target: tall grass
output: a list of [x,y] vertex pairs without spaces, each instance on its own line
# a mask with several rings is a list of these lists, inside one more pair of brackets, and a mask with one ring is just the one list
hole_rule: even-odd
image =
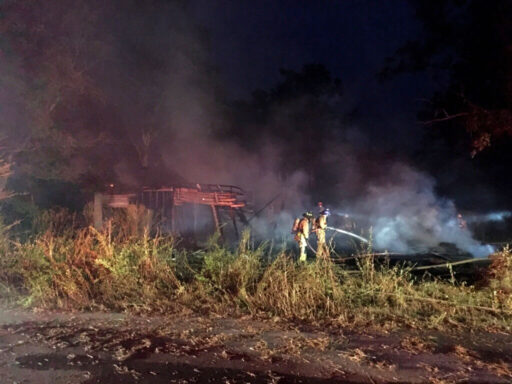
[[0,217],[0,298],[6,299],[11,297],[14,290],[14,286],[21,283],[15,267],[16,261],[14,255],[11,251],[12,245],[10,235],[10,230],[12,226],[6,226]]
[[307,320],[312,320],[336,317],[343,313],[345,307],[343,284],[336,275],[336,268],[331,264],[323,260],[306,265],[297,265],[288,255],[283,253],[278,256],[275,261],[268,266],[259,282],[251,299],[252,304],[260,310],[287,318],[293,318]]
[[512,311],[512,251],[508,245],[505,249],[493,255],[492,260],[492,264],[489,270],[488,276],[488,285],[493,291],[496,300],[500,306]]
[[264,314],[289,319],[308,321],[328,321],[346,325],[404,324],[421,327],[463,326],[467,327],[512,329],[512,316],[510,278],[512,274],[512,254],[509,248],[497,255],[494,266],[479,288],[450,281],[414,277],[407,268],[375,263],[369,251],[362,251],[355,269],[335,265],[329,261],[321,260],[304,265],[296,263],[287,251],[272,255],[268,246],[253,246],[248,232],[244,233],[237,249],[227,249],[214,237],[205,249],[196,252],[181,249],[173,237],[150,237],[146,231],[140,236],[127,235],[112,228],[99,232],[91,228],[74,230],[57,234],[51,228],[23,244],[9,238],[9,228],[0,225],[0,288],[0,294],[9,290],[19,292],[19,300],[23,305],[59,308],[152,311],[162,312],[188,309],[223,314],[232,313]]
[[[7,252],[3,254],[2,259],[14,260],[6,270],[9,276],[17,276],[21,278],[18,288],[24,293],[23,300],[26,305],[38,305],[65,308],[74,308],[83,309],[101,306],[113,309],[139,308],[149,310],[165,305],[174,291],[179,291],[182,283],[175,277],[172,257],[174,250],[174,241],[170,238],[150,238],[147,233],[140,238],[125,239],[112,237],[111,232],[99,232],[91,228],[76,231],[72,234],[57,236],[49,230],[35,239],[24,243],[13,243]],[[166,291],[170,291],[169,295],[162,295]]]

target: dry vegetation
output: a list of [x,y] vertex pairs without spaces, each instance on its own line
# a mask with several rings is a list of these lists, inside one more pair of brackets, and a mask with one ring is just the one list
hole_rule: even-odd
[[447,326],[510,330],[512,326],[512,253],[508,248],[494,256],[494,262],[485,280],[478,287],[433,279],[413,277],[406,268],[377,265],[371,257],[361,257],[356,269],[342,268],[325,260],[298,266],[287,252],[271,253],[269,246],[254,247],[246,232],[236,250],[229,250],[213,238],[205,249],[195,252],[179,248],[172,237],[131,236],[113,226],[101,233],[91,228],[63,230],[61,226],[46,226],[46,230],[23,242],[16,241],[11,235],[11,228],[0,226],[0,294],[26,306],[88,310],[97,309],[161,312],[188,310],[213,312],[217,314],[241,314],[266,315],[287,319],[314,322],[325,321],[342,325],[407,325],[415,327],[441,328]]

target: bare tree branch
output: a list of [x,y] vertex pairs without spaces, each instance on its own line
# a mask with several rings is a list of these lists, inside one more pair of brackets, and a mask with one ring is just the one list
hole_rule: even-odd
[[459,117],[466,116],[470,114],[469,112],[462,112],[457,114],[451,115],[447,115],[446,117],[433,119],[432,120],[422,121],[418,122],[424,125],[429,125],[434,124],[438,122],[441,122],[451,120]]

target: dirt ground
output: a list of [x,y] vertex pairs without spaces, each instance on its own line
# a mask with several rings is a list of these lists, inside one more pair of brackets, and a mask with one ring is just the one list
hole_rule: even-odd
[[33,312],[0,307],[0,383],[16,384],[115,383],[336,383],[512,383],[512,335],[492,333],[460,333],[421,332],[417,330],[377,331],[362,329],[358,331],[329,327],[317,327],[283,322],[279,319],[264,320],[203,317],[193,314],[145,317],[125,314]]

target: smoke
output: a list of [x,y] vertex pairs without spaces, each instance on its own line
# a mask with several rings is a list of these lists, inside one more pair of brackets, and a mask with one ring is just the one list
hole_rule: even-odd
[[380,185],[370,184],[367,189],[365,194],[355,205],[358,212],[365,212],[373,226],[373,238],[375,246],[380,249],[404,253],[424,252],[436,247],[441,243],[453,243],[461,250],[468,252],[477,257],[483,257],[489,255],[493,250],[491,246],[481,244],[473,238],[471,233],[457,218],[458,213],[453,201],[437,196],[435,192],[435,183],[433,179],[405,164],[395,164],[387,171],[388,182]]
[[474,223],[497,222],[502,222],[512,217],[512,212],[508,211],[498,211],[496,212],[491,212],[484,214],[474,214],[464,217],[468,223]]
[[[400,161],[389,160],[376,153],[370,162],[367,153],[347,144],[335,147],[333,151],[344,154],[338,158],[335,176],[337,193],[333,194],[334,198],[327,202],[335,214],[353,219],[366,227],[358,227],[364,230],[366,236],[371,226],[373,245],[376,250],[412,254],[439,250],[439,246],[445,243],[454,244],[459,250],[477,257],[486,257],[494,251],[492,246],[481,243],[474,238],[463,217],[458,217],[459,213],[454,202],[437,194],[435,188],[435,179]],[[303,198],[304,205],[298,209],[281,212],[272,223],[277,240],[289,235],[291,221],[305,210],[312,210],[312,198]],[[507,218],[508,211],[484,215],[489,220]],[[269,225],[268,221],[259,220],[257,227],[261,230]],[[371,169],[364,168],[371,164]]]
[[[36,127],[27,131],[57,131],[59,141],[48,139],[50,151],[42,146],[40,159],[46,158],[51,167],[67,167],[65,174],[84,184],[89,174],[104,181],[115,178],[122,184],[135,188],[148,181],[160,185],[170,185],[187,181],[195,183],[234,184],[253,192],[256,210],[278,195],[277,202],[251,221],[251,226],[266,237],[288,239],[293,219],[309,209],[316,198],[330,205],[366,216],[372,224],[375,245],[379,248],[400,252],[422,251],[436,246],[441,242],[450,242],[479,257],[488,254],[489,250],[474,240],[468,230],[459,227],[454,202],[436,196],[434,180],[401,162],[391,161],[372,147],[363,129],[343,122],[343,115],[353,107],[339,95],[340,84],[323,67],[311,66],[304,72],[283,71],[287,80],[261,98],[270,105],[246,114],[248,123],[234,129],[218,70],[212,64],[212,50],[207,35],[195,22],[184,2],[160,1],[143,2],[114,0],[106,2],[78,1],[79,6],[65,7],[57,2],[34,2],[31,19],[19,1],[6,14],[4,20],[13,20],[18,29],[6,37],[11,43],[11,62],[25,78],[21,82],[26,98],[9,96],[0,90],[3,126],[15,127],[26,123],[22,116],[44,116]],[[50,158],[56,154],[70,154],[67,158]],[[277,101],[267,102],[273,96]]]

